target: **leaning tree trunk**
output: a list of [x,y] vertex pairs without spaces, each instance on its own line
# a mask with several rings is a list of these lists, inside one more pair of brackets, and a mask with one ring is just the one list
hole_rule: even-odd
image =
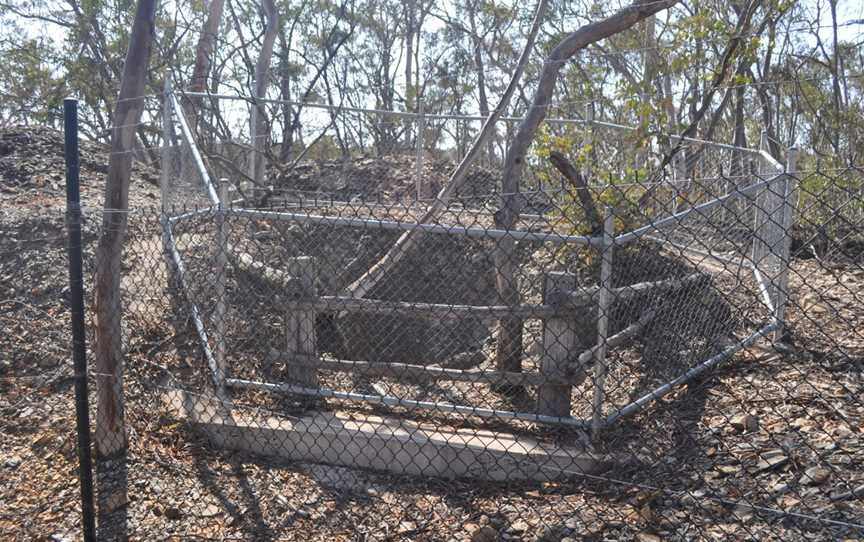
[[[495,216],[496,227],[502,229],[512,229],[516,224],[520,213],[521,201],[518,195],[524,162],[537,130],[544,119],[562,66],[579,51],[591,44],[628,29],[642,20],[675,4],[678,0],[641,0],[603,20],[583,26],[558,43],[544,62],[533,101],[520,125],[505,158],[502,186],[502,204]],[[520,371],[523,348],[522,341],[522,318],[514,316],[502,319],[499,324],[496,352],[496,364],[500,371]],[[495,252],[496,282],[500,303],[517,305],[520,298],[515,270],[515,241],[511,238],[503,238],[497,243]]]
[[[450,197],[464,184],[469,169],[494,131],[497,121],[505,111],[523,73],[538,33],[548,4],[548,0],[539,0],[536,8],[531,30],[508,86],[495,109],[486,120],[479,134],[468,151],[437,196],[432,204],[420,219],[420,223],[428,223],[444,210]],[[422,234],[421,229],[412,229],[403,233],[385,255],[380,259],[359,278],[346,288],[345,294],[360,298],[368,294],[418,243]]]
[[157,0],[139,0],[132,29],[113,120],[110,155],[106,180],[102,229],[96,253],[95,306],[95,362],[97,393],[95,444],[98,461],[97,472],[100,538],[125,539],[125,519],[111,516],[114,511],[122,511],[127,499],[125,470],[126,436],[124,421],[123,372],[120,283],[121,265],[121,254],[127,223],[128,193],[137,127],[143,111],[146,78],[154,36],[155,13]]

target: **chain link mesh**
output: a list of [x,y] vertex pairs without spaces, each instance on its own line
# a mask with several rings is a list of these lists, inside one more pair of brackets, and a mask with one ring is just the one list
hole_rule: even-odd
[[[98,460],[100,529],[105,538],[334,539],[458,540],[701,539],[856,539],[864,524],[861,287],[864,279],[860,169],[777,162],[760,152],[687,140],[662,173],[657,166],[675,140],[641,139],[632,131],[601,123],[546,122],[529,157],[518,195],[519,219],[511,228],[500,227],[501,167],[516,121],[504,119],[462,188],[445,203],[434,198],[480,128],[478,120],[350,110],[303,112],[292,149],[269,145],[263,183],[249,176],[252,146],[245,121],[230,127],[237,136],[204,141],[211,118],[181,118],[177,103],[164,127],[177,143],[164,146],[161,208],[136,204],[126,216],[126,237],[120,269],[121,321],[125,431],[113,434],[98,425],[113,418],[94,412],[97,449],[112,437],[127,441],[126,452]],[[53,305],[10,303],[2,306],[12,358],[4,361],[2,408],[18,412],[24,400],[43,423],[71,424],[71,391],[61,379],[46,381],[20,347],[22,310],[53,314]],[[23,421],[3,449],[28,450],[19,465],[70,470],[73,455],[60,441],[41,443]],[[54,521],[52,511],[77,505],[73,488],[58,488],[58,500],[35,511],[28,533]],[[89,269],[95,269],[94,241],[105,233],[91,215],[85,229]],[[17,277],[2,298],[19,299],[27,279],[4,259],[3,275]],[[93,390],[121,384],[95,367]],[[4,465],[24,488],[26,472],[7,454]],[[555,151],[573,167],[566,177],[549,162]],[[35,253],[9,240],[4,252]],[[519,339],[503,346],[508,325]],[[92,404],[111,404],[94,390]],[[518,365],[505,358],[516,349]]]

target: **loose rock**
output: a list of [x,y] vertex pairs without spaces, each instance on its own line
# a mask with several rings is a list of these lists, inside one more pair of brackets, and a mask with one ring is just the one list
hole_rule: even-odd
[[829,470],[818,466],[807,468],[799,480],[799,483],[803,485],[810,485],[812,486],[824,484],[829,479],[831,474]]

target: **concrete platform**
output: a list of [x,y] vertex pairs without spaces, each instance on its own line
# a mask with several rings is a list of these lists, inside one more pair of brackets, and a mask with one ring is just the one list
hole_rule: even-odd
[[507,433],[471,430],[440,430],[409,421],[368,416],[361,420],[341,414],[318,412],[298,418],[259,416],[234,409],[215,398],[194,395],[178,390],[172,390],[162,395],[166,406],[177,417],[189,422],[216,447],[300,461],[376,470],[399,474],[453,478],[469,478],[494,481],[514,481],[519,480],[552,481],[582,474],[596,474],[607,469],[610,463],[602,457],[577,448],[548,445],[532,439]]

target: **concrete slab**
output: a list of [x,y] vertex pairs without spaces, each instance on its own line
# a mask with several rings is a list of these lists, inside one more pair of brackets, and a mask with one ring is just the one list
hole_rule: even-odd
[[174,415],[189,422],[217,447],[292,460],[390,472],[396,474],[505,481],[527,480],[550,481],[586,474],[596,474],[609,468],[609,459],[577,448],[556,446],[508,433],[477,430],[440,430],[406,420],[367,416],[362,419],[326,412],[316,412],[297,418],[258,416],[228,408],[216,398],[193,395],[180,390],[171,390],[163,395],[164,403]]

